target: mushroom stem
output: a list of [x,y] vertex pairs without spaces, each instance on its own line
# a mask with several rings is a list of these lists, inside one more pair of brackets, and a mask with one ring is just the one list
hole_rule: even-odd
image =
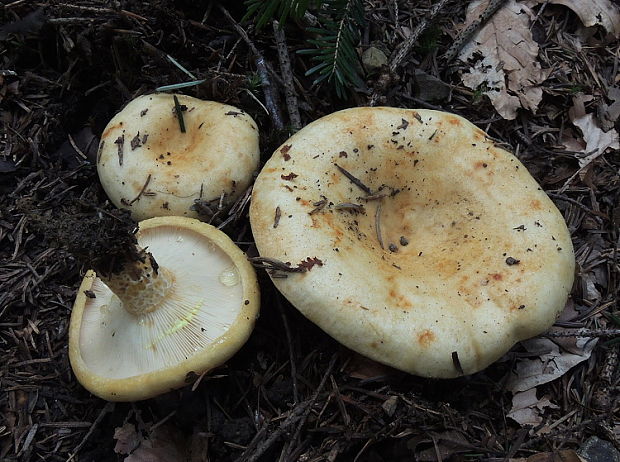
[[172,289],[174,281],[172,274],[164,268],[158,266],[152,255],[146,251],[142,251],[145,256],[144,261],[130,261],[125,264],[121,272],[99,276],[122,302],[124,308],[135,316],[139,316],[156,310]]

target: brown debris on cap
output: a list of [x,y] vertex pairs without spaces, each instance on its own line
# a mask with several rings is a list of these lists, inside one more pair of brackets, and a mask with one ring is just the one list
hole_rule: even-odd
[[136,221],[158,216],[178,216],[199,217],[198,211],[207,209],[195,205],[214,203],[218,206],[231,206],[251,183],[253,173],[257,170],[259,158],[259,136],[256,124],[249,115],[235,107],[211,101],[206,101],[183,95],[153,94],[138,97],[125,106],[107,125],[101,137],[97,168],[100,180],[110,200],[118,207],[128,209]]
[[[289,274],[287,278],[272,278],[277,288],[308,318],[346,346],[385,364],[422,376],[448,378],[479,371],[506,353],[517,341],[542,333],[552,324],[565,303],[573,281],[574,257],[570,236],[562,215],[515,156],[495,146],[483,131],[459,116],[431,110],[414,110],[381,107],[347,109],[319,119],[286,141],[288,160],[277,153],[266,164],[254,184],[250,216],[255,241],[261,256],[286,261],[303,261],[311,254],[323,263],[310,271]],[[363,201],[364,209],[355,214],[336,205]],[[277,206],[285,210],[276,229],[273,225],[273,210]],[[318,211],[313,204],[325,197],[325,205]],[[295,171],[294,185],[283,177]]]

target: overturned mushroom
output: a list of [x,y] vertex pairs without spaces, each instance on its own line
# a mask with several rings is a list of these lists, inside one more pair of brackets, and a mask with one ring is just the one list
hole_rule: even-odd
[[82,385],[97,396],[114,401],[129,401],[145,399],[181,386],[194,374],[201,374],[221,364],[229,358],[245,343],[251,332],[258,313],[259,293],[254,271],[242,252],[224,233],[209,225],[194,219],[179,217],[159,217],[140,222],[137,239],[142,251],[142,258],[125,263],[122,268],[105,275],[89,271],[84,278],[74,305],[69,330],[69,356],[74,373]]
[[[420,376],[448,378],[480,371],[508,351],[514,343],[549,329],[565,303],[573,281],[574,257],[569,232],[559,211],[515,156],[494,145],[484,132],[459,116],[435,111],[385,108],[357,108],[337,112],[308,125],[283,144],[268,161],[254,184],[250,216],[254,236],[260,255],[293,264],[317,257],[323,264],[273,280],[274,284],[303,314],[343,344],[376,360]],[[272,224],[275,209],[281,211],[277,228]]]
[[235,107],[211,101],[205,101],[184,95],[152,94],[138,97],[125,106],[108,124],[102,135],[97,160],[97,167],[100,180],[109,198],[116,206],[130,211],[134,219],[141,220],[157,216],[181,216],[198,217],[200,213],[211,215],[233,203],[249,185],[258,165],[259,156],[258,131],[255,123],[249,115]]

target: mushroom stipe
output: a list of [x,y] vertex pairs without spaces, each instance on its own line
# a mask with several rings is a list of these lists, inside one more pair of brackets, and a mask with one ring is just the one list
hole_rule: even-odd
[[140,222],[137,236],[138,244],[150,252],[144,261],[124,267],[122,271],[105,277],[106,284],[91,270],[86,274],[76,297],[69,328],[69,357],[76,377],[84,387],[97,396],[112,401],[132,401],[145,399],[184,385],[189,373],[201,374],[223,363],[243,345],[252,331],[259,308],[259,291],[254,270],[244,254],[224,233],[209,225],[194,219],[181,217],[159,217]]
[[[516,157],[494,144],[487,134],[460,116],[436,111],[379,107],[350,109],[334,113],[309,124],[286,141],[265,164],[254,185],[249,217],[256,244],[263,261],[303,261],[311,254],[323,263],[310,271],[287,274],[286,279],[272,273],[273,283],[305,316],[346,346],[377,361],[420,376],[446,378],[477,372],[502,356],[518,341],[540,334],[551,326],[566,302],[573,281],[574,255],[570,236],[562,215]],[[341,204],[357,204],[366,202],[356,213],[343,213]],[[277,206],[286,211],[274,228],[273,211]]]

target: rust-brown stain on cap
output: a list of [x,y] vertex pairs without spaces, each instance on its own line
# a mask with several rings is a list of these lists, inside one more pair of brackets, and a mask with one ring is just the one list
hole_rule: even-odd
[[418,335],[418,342],[421,346],[425,347],[429,347],[433,342],[435,339],[435,335],[431,330],[427,329],[425,329],[422,333]]
[[102,139],[103,139],[109,136],[110,133],[115,130],[119,129],[123,126],[123,122],[122,121],[108,127],[103,133],[102,135]]

